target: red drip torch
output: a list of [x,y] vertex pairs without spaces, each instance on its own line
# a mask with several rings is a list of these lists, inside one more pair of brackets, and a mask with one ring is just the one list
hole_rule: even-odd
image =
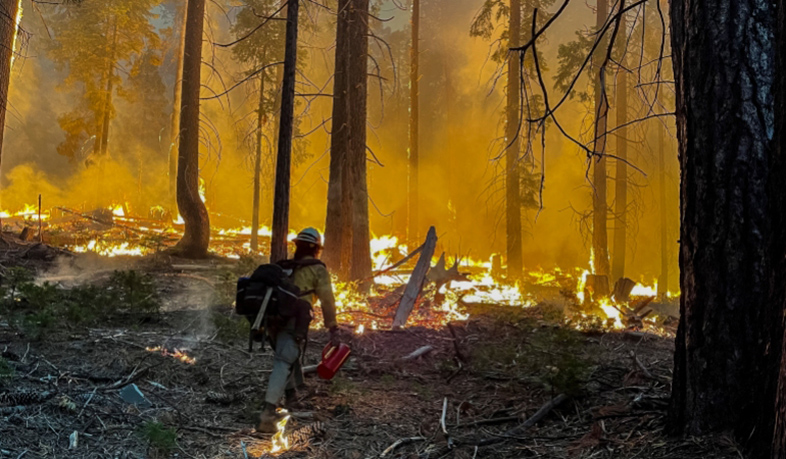
[[322,355],[322,360],[317,369],[317,373],[321,379],[331,380],[343,365],[351,353],[349,346],[343,343],[336,346],[330,343],[328,343],[323,350]]

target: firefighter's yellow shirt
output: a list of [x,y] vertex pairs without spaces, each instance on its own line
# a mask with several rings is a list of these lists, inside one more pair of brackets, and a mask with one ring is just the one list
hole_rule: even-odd
[[[314,291],[313,295],[307,295],[301,298],[314,305],[314,300],[319,299],[323,315],[325,328],[329,329],[337,325],[335,301],[330,275],[326,267],[320,264],[301,267],[295,270],[292,276],[292,282],[303,291]],[[305,257],[308,259],[314,258],[312,257]]]

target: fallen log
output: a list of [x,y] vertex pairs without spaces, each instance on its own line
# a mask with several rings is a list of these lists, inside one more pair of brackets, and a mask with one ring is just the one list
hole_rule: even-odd
[[424,249],[425,245],[426,244],[422,245],[402,259],[392,265],[373,274],[365,279],[364,278],[360,283],[368,281],[378,276],[391,271],[404,264],[418,254]]
[[393,328],[401,328],[405,325],[417,299],[424,285],[426,275],[431,265],[431,259],[434,253],[436,247],[437,237],[435,228],[431,227],[428,232],[421,254],[400,302],[393,322]]
[[430,345],[420,347],[411,353],[401,358],[401,360],[412,360],[422,356],[434,350],[434,346]]

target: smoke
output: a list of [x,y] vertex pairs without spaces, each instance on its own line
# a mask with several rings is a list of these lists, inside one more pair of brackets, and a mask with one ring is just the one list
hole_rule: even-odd
[[[497,79],[498,64],[488,60],[491,43],[469,36],[469,27],[478,7],[478,1],[458,0],[446,7],[435,1],[423,1],[420,164],[421,214],[418,223],[422,235],[434,224],[440,236],[440,252],[483,259],[505,251],[503,162],[495,161],[503,149],[504,79]],[[173,95],[175,39],[166,39],[162,65],[139,86],[128,85],[133,97],[115,96],[117,114],[110,124],[109,157],[91,167],[58,155],[57,146],[65,139],[56,119],[79,103],[78,95],[58,89],[66,71],[57,71],[45,52],[48,35],[34,14],[25,15],[22,26],[33,33],[27,58],[14,67],[10,98],[11,104],[3,152],[0,208],[13,211],[35,202],[41,193],[45,208],[61,206],[87,211],[108,205],[125,204],[134,215],[146,215],[150,208],[168,201],[169,110]],[[373,25],[376,34],[392,48],[373,38],[369,46],[383,78],[369,77],[369,177],[371,228],[374,235],[396,234],[401,240],[406,233],[409,47],[408,13],[383,2],[381,16],[397,16],[393,22]],[[545,137],[545,153],[538,134],[530,160],[537,174],[545,166],[544,209],[524,211],[524,260],[527,268],[589,266],[588,232],[582,229],[582,214],[590,208],[592,189],[586,177],[588,166],[586,154],[549,124]],[[297,92],[322,95],[298,98],[297,113],[301,114],[292,175],[290,226],[294,230],[307,226],[324,227],[329,159],[334,22],[308,1],[303,5],[319,26],[303,32],[301,40],[304,59]],[[252,211],[254,135],[250,136],[256,107],[256,82],[251,81],[219,99],[203,100],[201,168],[212,225],[219,227],[249,226]],[[643,173],[631,171],[633,208],[628,259],[629,277],[650,279],[660,272],[659,208],[653,128],[632,133],[631,160]],[[588,29],[596,22],[592,10],[584,3],[573,4],[549,32],[540,50],[547,63],[546,84],[551,89],[559,45],[574,39],[574,31]],[[230,51],[205,45],[203,73],[204,97],[221,93],[242,79],[249,68],[234,61]],[[273,200],[275,117],[266,114],[264,131],[261,224],[270,224]],[[676,273],[678,183],[675,143],[667,143],[669,236],[672,272]],[[580,138],[591,118],[591,109],[577,100],[569,100],[559,110],[560,121],[566,130]],[[229,21],[215,4],[208,7],[210,41],[221,43],[230,42]],[[206,292],[197,286],[172,304],[199,304]],[[171,14],[163,14],[158,29],[171,27]]]

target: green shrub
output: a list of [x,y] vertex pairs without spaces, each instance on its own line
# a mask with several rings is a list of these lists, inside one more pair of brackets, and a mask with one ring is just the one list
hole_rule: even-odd
[[262,264],[267,263],[267,258],[253,253],[247,253],[241,255],[233,271],[236,276],[249,276],[256,268]]
[[5,283],[8,288],[12,303],[15,299],[15,295],[21,286],[31,283],[34,279],[33,273],[27,269],[22,267],[13,267],[8,269],[5,275]]
[[537,374],[539,379],[546,387],[555,392],[573,396],[578,395],[582,390],[582,386],[590,372],[593,363],[590,358],[582,353],[583,345],[578,332],[563,328],[539,332],[531,340],[531,346],[533,353],[530,363],[533,372]]
[[243,317],[235,316],[228,316],[224,314],[216,312],[212,312],[212,321],[216,329],[218,339],[225,342],[233,342],[247,340],[249,334],[250,326],[248,320]]
[[214,286],[213,296],[210,302],[215,305],[230,305],[234,303],[237,287],[238,275],[232,271],[228,270],[219,273],[217,281]]
[[165,427],[162,423],[155,421],[146,421],[138,430],[139,436],[152,448],[161,454],[166,455],[177,447],[177,434],[175,429]]
[[144,273],[141,274],[133,270],[127,271],[115,271],[109,281],[109,288],[113,295],[116,302],[116,306],[120,309],[124,309],[133,312],[143,312],[147,313],[159,311],[161,306],[152,276]]
[[14,368],[2,357],[0,357],[0,382],[7,379],[11,379],[14,374]]
[[352,381],[342,376],[338,375],[332,379],[329,391],[330,395],[348,394],[356,389],[356,384]]

